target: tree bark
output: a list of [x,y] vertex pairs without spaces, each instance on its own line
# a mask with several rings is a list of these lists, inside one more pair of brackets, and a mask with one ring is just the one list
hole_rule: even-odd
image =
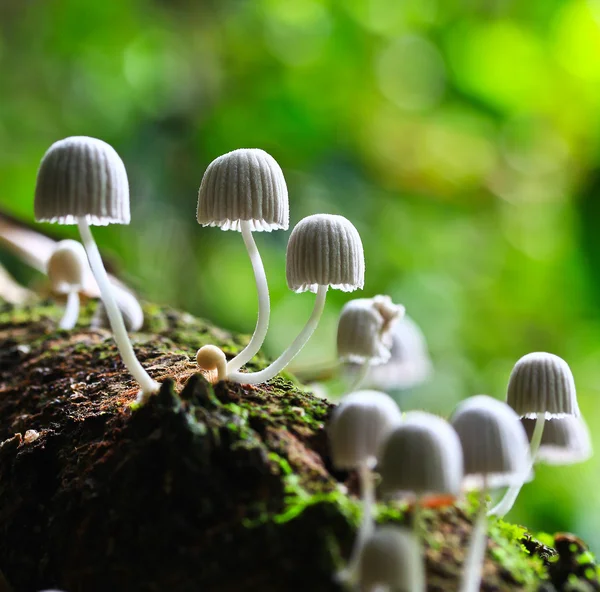
[[[121,363],[109,331],[87,329],[94,305],[89,303],[73,332],[57,330],[61,311],[48,302],[22,307],[0,305],[0,572],[0,591],[28,592],[54,587],[71,592],[159,592],[341,591],[332,576],[348,557],[360,515],[355,475],[334,472],[328,456],[325,424],[334,406],[308,392],[287,374],[257,387],[225,383],[211,386],[192,361],[196,350],[208,342],[220,346],[230,358],[243,346],[243,340],[190,315],[147,305],[144,331],[133,335],[135,352],[146,369],[163,387],[143,408],[131,410],[138,389]],[[484,591],[540,590],[551,565],[567,565],[562,556],[552,564],[548,559],[555,551],[536,542],[516,527],[492,520],[484,577]],[[473,508],[466,500],[453,507],[425,510],[428,584],[429,591],[455,590],[471,528]],[[379,522],[410,522],[410,509],[399,502],[379,505]],[[571,556],[580,577],[598,584]],[[260,368],[266,361],[261,358],[251,369]]]

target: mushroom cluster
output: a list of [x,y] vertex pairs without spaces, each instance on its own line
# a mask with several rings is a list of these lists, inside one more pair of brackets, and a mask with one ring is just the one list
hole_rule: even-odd
[[[449,420],[421,411],[410,411],[402,416],[389,397],[378,390],[353,392],[342,398],[329,423],[329,432],[331,458],[335,469],[357,471],[360,482],[363,514],[352,553],[344,570],[337,574],[338,579],[360,590],[392,589],[422,591],[426,590],[421,510],[425,506],[452,505],[470,491],[477,491],[479,499],[460,584],[460,592],[475,592],[480,589],[486,550],[488,514],[506,514],[523,484],[533,478],[533,463],[564,464],[584,461],[592,455],[589,434],[579,412],[572,373],[564,360],[550,354],[534,353],[519,360],[509,379],[506,403],[483,394],[471,397],[459,403]],[[412,505],[412,532],[386,526],[376,529],[374,511],[377,494],[384,498],[400,498]],[[495,508],[488,510],[488,494],[506,487],[505,497]],[[403,576],[392,566],[402,566]],[[376,453],[372,452],[375,442],[379,442]]]
[[[350,559],[337,579],[365,591],[394,590],[426,591],[423,508],[453,505],[469,491],[477,491],[479,500],[460,585],[461,592],[474,592],[480,589],[486,546],[488,516],[508,513],[524,483],[533,478],[534,463],[561,464],[581,462],[591,457],[590,437],[578,407],[573,376],[567,362],[550,353],[531,353],[518,360],[509,378],[505,402],[481,394],[462,401],[448,420],[424,411],[401,412],[394,399],[384,392],[417,384],[429,374],[431,366],[422,332],[387,295],[350,300],[341,310],[337,334],[339,366],[354,366],[352,386],[332,413],[327,429],[332,464],[338,470],[356,472],[360,486],[362,518]],[[218,346],[206,345],[196,352],[196,363],[211,382],[228,381],[250,385],[267,382],[284,369],[310,339],[321,317],[329,288],[349,292],[363,288],[365,269],[363,246],[356,227],[342,215],[314,214],[299,221],[290,234],[286,254],[286,277],[289,290],[316,294],[312,314],[288,348],[267,367],[255,372],[240,371],[261,349],[269,327],[270,301],[266,275],[253,233],[289,229],[288,193],[282,169],[271,155],[259,149],[238,149],[217,158],[208,166],[200,185],[196,212],[198,224],[240,232],[252,264],[258,299],[258,314],[254,332],[247,346],[230,360]],[[54,292],[67,297],[66,309],[58,327],[69,330],[77,323],[80,291],[91,268],[103,302],[94,322],[99,324],[106,315],[124,364],[140,386],[138,405],[144,404],[160,386],[138,362],[126,329],[139,330],[143,317],[134,297],[110,282],[89,226],[130,223],[129,188],[124,164],[114,149],[103,141],[86,137],[73,137],[54,143],[42,158],[35,193],[36,220],[78,226],[83,245],[73,240],[60,241],[47,261],[46,270]],[[412,531],[389,526],[375,528],[376,497],[404,499],[411,509]],[[506,487],[504,498],[488,510],[488,493]],[[357,390],[365,383],[383,390]]]

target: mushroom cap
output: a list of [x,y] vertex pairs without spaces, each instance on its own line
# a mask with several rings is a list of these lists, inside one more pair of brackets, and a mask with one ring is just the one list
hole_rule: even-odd
[[460,439],[463,452],[464,475],[463,486],[468,489],[495,488],[521,484],[531,465],[527,437],[515,411],[505,403],[485,395],[478,395],[461,402],[452,416],[451,422]]
[[327,286],[344,291],[353,291],[364,287],[364,252],[359,233],[350,221],[343,216],[324,214],[315,214],[302,219],[293,229],[288,242],[286,257],[286,274],[288,287],[295,292],[311,291],[316,292],[319,286]]
[[519,359],[512,370],[509,380],[507,391],[507,402],[517,413],[521,417],[536,417],[538,413],[543,413],[547,419],[554,417],[562,417],[566,415],[578,416],[579,412],[573,375],[567,362],[553,354],[541,352],[535,352],[526,355]]
[[386,391],[394,389],[408,389],[423,383],[432,373],[432,364],[424,335],[418,325],[409,316],[405,316],[393,324],[389,333],[392,343],[390,348],[391,356],[387,362],[370,368],[364,382],[368,387]]
[[[583,462],[589,459],[593,453],[591,440],[588,428],[582,417],[567,416],[560,418],[552,418],[545,422],[540,446],[534,461],[554,465],[565,465]],[[536,420],[529,418],[522,418],[521,422],[530,441],[535,427]]]
[[416,496],[438,494],[455,496],[459,494],[463,475],[463,457],[459,438],[452,426],[440,417],[420,411],[414,411],[406,414],[402,423],[389,432],[382,446],[379,458],[378,470],[382,478],[381,490],[387,493],[412,494]]
[[84,218],[90,225],[130,224],[129,188],[127,176],[124,164],[115,150],[108,144],[99,139],[82,136],[74,136],[55,142],[48,150],[42,159],[38,172],[35,193],[34,209],[36,221],[64,224],[76,224],[79,218]]
[[53,291],[60,294],[65,294],[75,290],[81,290],[88,264],[86,253],[82,244],[74,240],[67,239],[58,242],[52,254],[48,260],[46,271],[51,283]]
[[289,225],[289,210],[287,186],[281,168],[274,158],[261,149],[238,149],[217,158],[210,163],[203,177],[199,191],[197,210],[197,222],[205,226],[217,226],[224,230],[241,230],[241,221],[249,221],[252,231],[270,231],[276,229],[287,229]]
[[217,369],[219,363],[225,362],[225,356],[221,349],[213,345],[205,345],[198,350],[196,356],[196,360],[199,367],[205,370],[211,371]]
[[365,542],[360,552],[359,566],[358,571],[361,590],[376,590],[380,586],[384,589],[388,589],[400,592],[412,592],[417,589],[418,583],[425,581],[423,570],[423,563],[420,553],[420,546],[413,533],[406,529],[389,526],[385,526],[376,530]]
[[376,460],[376,456],[384,437],[401,419],[401,412],[394,400],[386,394],[376,391],[363,390],[355,392],[345,396],[333,412],[328,428],[331,455],[334,466],[340,470],[356,468],[360,466],[373,466]]
[[390,331],[394,324],[404,313],[404,307],[400,305],[394,305],[389,296],[377,296],[369,299],[355,299],[348,302],[342,308],[338,322],[337,339],[338,356],[340,361],[362,363],[368,360],[372,365],[381,364],[387,362],[391,355],[390,349],[392,344]]

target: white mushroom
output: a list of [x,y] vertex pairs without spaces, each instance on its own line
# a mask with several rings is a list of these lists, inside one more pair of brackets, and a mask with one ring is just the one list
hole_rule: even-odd
[[264,267],[253,237],[252,232],[280,229],[287,230],[289,223],[288,193],[282,170],[274,158],[261,149],[239,149],[221,156],[210,163],[203,177],[198,196],[197,221],[204,226],[216,226],[224,230],[240,230],[252,264],[258,295],[258,316],[254,332],[248,345],[227,364],[227,373],[236,371],[253,358],[262,346],[268,329],[270,312],[269,291]]
[[[536,422],[530,444],[531,464],[534,463],[542,440],[545,422],[549,419],[580,415],[576,394],[574,378],[567,362],[552,353],[535,352],[523,356],[516,364],[510,376],[507,391],[507,402],[520,417],[534,418]],[[522,483],[513,485],[509,488],[502,499],[490,512],[500,517],[505,516],[515,503],[526,476]]]
[[338,407],[334,410],[328,429],[330,448],[333,465],[339,470],[356,470],[359,476],[363,509],[363,516],[350,561],[342,579],[353,580],[360,551],[365,540],[372,532],[374,527],[372,514],[375,500],[374,481],[372,470],[376,463],[378,450],[388,432],[401,421],[401,413],[394,400],[384,393],[364,390],[352,393],[342,398]]
[[319,214],[307,217],[300,221],[292,231],[288,244],[286,258],[286,272],[288,287],[295,292],[316,291],[316,299],[312,313],[308,321],[300,333],[284,353],[265,369],[252,373],[233,372],[228,374],[228,380],[248,384],[259,384],[269,380],[286,367],[289,362],[296,356],[314,332],[324,308],[328,287],[345,291],[352,291],[364,287],[364,255],[362,243],[357,230],[347,219],[341,216]]
[[80,304],[79,291],[81,290],[88,265],[85,250],[79,242],[68,239],[58,242],[48,261],[46,271],[52,287],[53,292],[63,295],[67,295],[67,302],[64,314],[59,323],[60,329],[72,330],[78,320]]
[[468,399],[459,404],[451,420],[453,426],[460,440],[463,452],[464,478],[464,486],[468,489],[478,489],[480,493],[479,507],[465,563],[460,592],[476,592],[480,589],[481,575],[485,554],[487,529],[486,500],[490,489],[522,483],[530,467],[530,463],[527,437],[516,412],[505,403],[484,395],[479,395]]
[[125,166],[116,151],[108,144],[98,139],[81,136],[67,138],[52,144],[41,161],[36,184],[34,208],[36,221],[63,224],[77,224],[79,229],[92,271],[100,289],[101,296],[109,318],[116,344],[126,367],[141,387],[138,403],[144,402],[152,394],[158,391],[160,385],[151,378],[137,359],[127,333],[123,318],[115,300],[112,287],[89,225],[130,224],[129,187]]

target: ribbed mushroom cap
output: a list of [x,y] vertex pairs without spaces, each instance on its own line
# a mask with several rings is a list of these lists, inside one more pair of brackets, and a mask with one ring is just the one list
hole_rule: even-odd
[[573,375],[568,364],[561,358],[550,353],[537,352],[524,355],[515,365],[510,376],[507,391],[507,402],[517,413],[521,417],[534,417],[539,413],[543,413],[547,419],[554,417],[562,417],[566,415],[578,416],[579,412]]
[[90,225],[125,224],[130,223],[129,188],[125,166],[116,151],[108,144],[98,139],[82,136],[75,136],[58,141],[50,147],[42,159],[37,177],[34,207],[36,221],[62,224],[76,224],[79,218],[85,218]]
[[458,405],[451,422],[459,437],[462,445],[465,477],[463,483],[465,488],[469,489],[495,488],[521,484],[530,467],[529,446],[525,432],[515,411],[505,403],[483,394],[467,399]]
[[385,436],[401,419],[401,412],[394,400],[383,392],[365,390],[352,393],[344,397],[333,413],[328,428],[328,433],[332,460],[335,467],[341,470],[374,465],[378,451]]
[[288,287],[295,292],[311,291],[316,292],[319,285],[327,286],[344,291],[352,291],[363,288],[365,268],[363,246],[358,232],[351,222],[342,216],[323,214],[316,214],[304,218],[294,227],[288,242],[286,258],[286,274]]
[[281,168],[274,158],[261,149],[238,149],[218,157],[210,163],[203,177],[199,191],[197,210],[197,222],[205,226],[217,226],[224,230],[240,230],[240,221],[249,221],[252,231],[270,231],[276,229],[287,229],[289,225],[289,211],[287,187]]
[[352,300],[345,304],[341,311],[338,323],[337,338],[337,347],[339,360],[360,363],[369,360],[371,364],[382,364],[389,360],[391,354],[390,350],[392,343],[390,331],[394,324],[404,314],[404,307],[400,305],[394,305],[389,296],[378,296],[368,299],[358,299]]
[[47,263],[47,274],[51,282],[53,291],[60,294],[65,294],[75,290],[81,290],[88,264],[85,250],[82,244],[74,240],[66,239],[58,243]]
[[366,541],[360,553],[359,572],[360,589],[366,591],[376,590],[380,585],[382,589],[398,592],[414,592],[417,588],[419,583],[425,580],[423,572],[423,562],[420,555],[420,545],[412,533],[408,530],[396,527],[387,526],[378,529]]
[[382,478],[381,489],[387,493],[413,494],[417,496],[436,494],[457,496],[460,492],[463,475],[463,459],[460,441],[453,427],[441,418],[425,412],[415,411],[406,414],[402,423],[393,429],[384,441],[379,458],[378,470]]
[[[587,461],[593,455],[591,440],[588,428],[582,417],[565,416],[561,418],[553,418],[545,422],[541,443],[534,461],[554,465],[565,465]],[[537,420],[522,417],[521,422],[530,441]]]

